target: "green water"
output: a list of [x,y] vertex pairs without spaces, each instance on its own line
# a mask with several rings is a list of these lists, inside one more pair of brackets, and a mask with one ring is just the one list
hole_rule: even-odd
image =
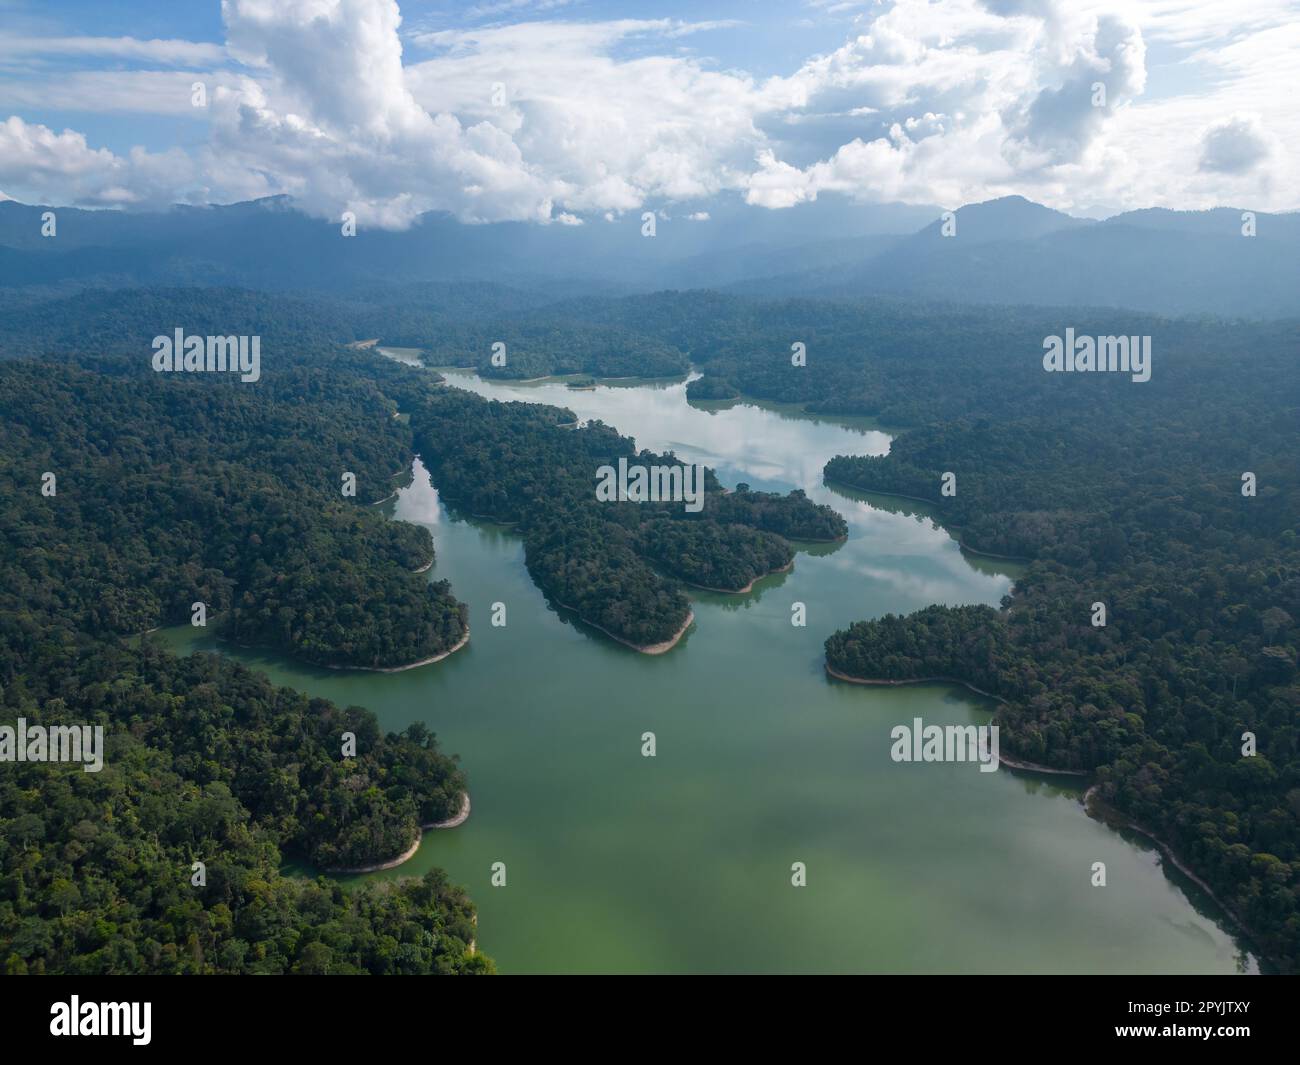
[[[980,773],[972,764],[896,764],[889,759],[890,728],[918,717],[935,724],[987,722],[988,706],[962,690],[936,686],[881,690],[830,682],[822,670],[822,643],[829,633],[853,620],[941,603],[997,603],[1010,588],[1014,567],[964,556],[951,536],[909,503],[839,492],[821,484],[821,467],[832,454],[886,452],[889,437],[864,423],[812,419],[770,406],[690,406],[680,382],[571,391],[561,381],[512,386],[451,373],[448,380],[485,395],[553,403],[604,420],[648,447],[714,466],[723,484],[782,490],[800,487],[846,516],[849,541],[799,551],[792,572],[764,579],[746,596],[693,592],[696,625],[672,652],[652,658],[622,647],[552,608],[527,576],[518,535],[457,513],[440,501],[422,466],[387,510],[431,528],[438,554],[430,579],[446,578],[471,610],[469,646],[438,664],[398,674],[326,671],[271,655],[221,648],[282,684],[374,710],[389,730],[425,720],[468,769],[474,814],[459,829],[430,832],[410,863],[375,877],[417,874],[437,864],[469,888],[479,907],[479,944],[505,972],[1254,972],[1255,964],[1190,885],[1167,878],[1154,851],[1085,817],[1077,789],[1007,771]],[[165,634],[177,649],[215,646],[186,627]],[[642,733],[656,733],[657,757],[641,757]],[[506,627],[488,624],[494,602],[507,604]],[[507,886],[490,886],[492,863],[506,863]],[[1091,886],[1091,865],[1106,863],[1107,887]],[[793,862],[806,863],[807,887],[791,886]],[[790,624],[794,602],[806,604],[807,627]]]

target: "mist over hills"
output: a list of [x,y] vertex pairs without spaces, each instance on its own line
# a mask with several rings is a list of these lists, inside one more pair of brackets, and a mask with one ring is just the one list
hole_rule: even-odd
[[[427,215],[407,231],[359,230],[344,239],[337,224],[308,216],[283,196],[228,205],[131,214],[0,202],[0,289],[44,287],[56,292],[162,284],[239,286],[257,289],[365,293],[391,304],[403,290],[418,304],[420,283],[478,282],[527,293],[538,303],[580,295],[621,295],[665,289],[713,288],[753,296],[851,299],[885,296],[964,303],[1117,307],[1175,315],[1208,314],[1232,318],[1281,318],[1300,314],[1300,214],[1257,214],[1255,237],[1243,236],[1243,211],[1232,207],[1196,212],[1145,209],[1098,221],[1076,218],[1014,195],[960,208],[946,227],[940,209],[891,204],[867,208],[829,199],[784,211],[759,210],[725,200],[705,216],[656,215],[654,237],[644,236],[640,214],[576,225],[513,223],[471,226],[440,215]],[[42,237],[42,215],[54,210],[58,235]]]

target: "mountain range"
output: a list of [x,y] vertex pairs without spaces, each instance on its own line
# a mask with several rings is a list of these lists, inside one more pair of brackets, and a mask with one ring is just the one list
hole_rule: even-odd
[[[889,204],[866,208],[831,199],[785,211],[769,211],[723,202],[705,218],[656,214],[653,237],[644,236],[643,216],[634,214],[577,225],[512,223],[469,225],[432,213],[406,231],[368,230],[361,221],[355,236],[343,237],[340,224],[308,216],[285,197],[150,213],[128,213],[0,202],[0,289],[43,287],[56,292],[153,284],[237,286],[283,290],[347,291],[428,282],[485,282],[553,297],[708,287],[748,295],[852,299],[882,295],[959,303],[1120,307],[1176,315],[1207,314],[1231,318],[1276,318],[1300,315],[1300,213],[1247,215],[1237,207],[1201,211],[1137,210],[1100,221],[1078,218],[1017,196],[964,206],[946,217],[940,208]],[[55,237],[41,235],[46,212],[54,212]],[[1245,235],[1247,217],[1253,218],[1254,236]]]

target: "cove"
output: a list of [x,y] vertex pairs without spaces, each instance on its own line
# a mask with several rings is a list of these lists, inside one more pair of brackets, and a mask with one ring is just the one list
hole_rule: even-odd
[[[517,384],[448,371],[448,382],[496,398],[550,403],[611,424],[646,447],[712,466],[725,486],[784,491],[797,487],[839,511],[850,524],[846,543],[801,546],[790,571],[763,578],[745,595],[689,590],[697,622],[675,649],[652,658],[620,646],[549,603],[528,577],[518,534],[460,513],[442,500],[421,464],[386,512],[430,527],[438,554],[428,579],[446,579],[470,608],[471,642],[443,662],[400,673],[336,672],[225,645],[187,626],[163,634],[175,650],[216,649],[312,695],[371,707],[387,730],[424,720],[467,766],[474,813],[460,828],[428,833],[410,862],[365,878],[388,879],[441,866],[468,888],[479,908],[479,944],[505,972],[577,972],[1224,973],[1257,971],[1256,961],[1225,928],[1211,903],[1175,872],[1167,875],[1151,845],[1087,818],[1074,782],[958,763],[897,764],[890,758],[891,728],[914,721],[957,726],[988,724],[993,704],[955,686],[867,687],[836,682],[822,669],[824,637],[854,620],[941,603],[998,603],[1019,571],[1013,564],[970,556],[919,504],[839,490],[822,483],[821,466],[834,454],[886,453],[890,437],[868,421],[818,418],[766,404],[691,405],[682,382],[622,382],[579,391],[557,381]],[[1107,865],[1107,887],[1093,888],[1089,871],[1096,860]],[[507,887],[491,887],[492,863],[507,864]],[[488,624],[494,602],[507,604],[507,626]],[[807,887],[791,887],[793,862],[807,865]],[[642,733],[655,732],[657,757],[642,758]],[[795,602],[806,604],[807,626],[789,623]]]

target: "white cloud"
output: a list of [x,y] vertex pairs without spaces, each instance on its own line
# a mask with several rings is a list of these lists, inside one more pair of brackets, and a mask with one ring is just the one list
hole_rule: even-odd
[[1200,165],[1202,171],[1241,174],[1254,169],[1272,154],[1273,146],[1258,117],[1250,115],[1235,115],[1208,128],[1202,139]]
[[[189,84],[199,76],[210,86],[209,141],[202,149],[117,154],[89,146],[82,135],[12,119],[0,129],[0,180],[10,192],[66,201],[135,204],[286,193],[323,217],[353,210],[366,226],[404,226],[424,211],[445,209],[468,221],[511,219],[568,224],[738,191],[754,206],[780,210],[831,193],[868,201],[958,204],[1015,192],[1061,207],[1202,206],[1247,195],[1262,209],[1296,207],[1300,118],[1289,88],[1300,52],[1300,30],[1285,0],[1261,0],[1247,11],[1225,0],[910,0],[813,4],[820,19],[832,14],[853,27],[842,45],[784,75],[762,79],[682,53],[675,41],[729,24],[658,19],[536,21],[562,0],[481,0],[476,18],[523,17],[534,21],[408,35],[415,56],[405,56],[396,0],[223,0],[226,45],[120,37],[0,37],[0,59],[13,59],[0,83],[0,108],[190,115]],[[50,56],[123,60],[134,68],[41,72]],[[1095,106],[1096,84],[1104,85],[1104,106]]]
[[136,149],[123,159],[104,149],[92,149],[82,134],[68,130],[58,133],[44,126],[26,123],[15,115],[0,123],[0,186],[24,193],[24,197],[47,203],[79,203],[101,206],[123,206],[169,198],[174,190],[194,180],[197,170],[191,157],[179,150],[153,155]]
[[[752,123],[758,105],[753,80],[744,75],[708,71],[696,60],[669,55],[617,60],[609,52],[627,39],[686,35],[705,26],[664,20],[619,20],[599,23],[531,23],[469,31],[446,31],[418,38],[423,45],[440,49],[443,55],[408,66],[407,79],[415,96],[430,112],[446,112],[505,131],[531,167],[556,179],[552,194],[574,211],[632,211],[652,199],[682,200],[705,197],[738,185],[763,137]],[[493,93],[500,86],[505,104],[494,107]]]

